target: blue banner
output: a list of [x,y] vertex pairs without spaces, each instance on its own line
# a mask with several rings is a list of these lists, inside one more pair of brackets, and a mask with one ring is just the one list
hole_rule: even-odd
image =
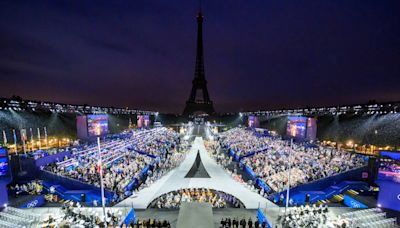
[[132,208],[130,212],[129,212],[121,225],[121,227],[124,225],[128,226],[129,225],[131,220],[134,222],[135,225],[137,222],[135,217],[134,208]]
[[145,175],[147,175],[148,172],[151,167],[150,163],[149,165],[148,165],[140,172],[140,176],[141,180]]
[[253,179],[257,178],[256,177],[256,175],[252,169],[245,165],[244,166],[243,168],[246,173]]
[[367,206],[354,199],[347,195],[344,195],[344,204],[349,207],[352,208],[363,208],[361,209],[369,208]]
[[259,178],[256,179],[256,184],[264,189],[265,192],[267,192],[271,189]]
[[272,227],[265,216],[262,212],[260,208],[259,208],[257,212],[257,218],[259,222],[260,226],[261,225],[265,222],[268,228],[272,228]]
[[131,149],[134,151],[140,154],[145,155],[152,158],[156,158],[156,156],[142,151],[135,149]]
[[45,203],[45,197],[46,196],[43,195],[39,196],[32,200],[26,203],[19,207],[22,208],[30,208],[39,207]]

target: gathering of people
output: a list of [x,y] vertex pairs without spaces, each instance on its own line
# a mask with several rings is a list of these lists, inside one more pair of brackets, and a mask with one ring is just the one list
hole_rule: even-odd
[[82,207],[79,203],[73,204],[75,203],[71,201],[67,201],[62,204],[61,210],[61,214],[56,214],[52,213],[47,216],[48,217],[41,222],[41,227],[80,227],[97,227],[101,228],[112,227],[118,227],[122,220],[122,211],[115,209],[107,209],[105,216],[105,220],[102,214],[92,209]]
[[260,223],[257,219],[253,220],[255,221],[253,222],[252,218],[247,219],[243,218],[242,219],[236,218],[223,218],[220,223],[220,228],[267,228],[268,226],[266,222],[265,221]]
[[282,215],[278,216],[278,222],[285,228],[307,227],[316,228],[321,227],[321,225],[327,224],[328,218],[327,214],[329,210],[327,206],[320,205],[318,206],[314,205],[310,206],[309,205],[296,207],[291,207],[287,209],[287,212]]
[[229,130],[221,133],[220,132],[219,137],[223,139],[223,144],[228,146],[235,151],[237,155],[241,156],[245,156],[250,153],[262,150],[269,148],[271,139],[267,137],[257,137],[253,132],[246,130],[242,128],[233,128]]
[[12,193],[13,193],[14,197],[19,197],[17,196],[27,194],[34,195],[38,195],[42,194],[43,190],[43,186],[41,181],[39,180],[34,180],[27,183],[11,185],[9,188]]
[[[330,147],[326,147],[318,145],[314,147],[308,147],[303,144],[299,144],[293,143],[291,146],[290,142],[279,138],[261,137],[254,136],[253,132],[240,128],[236,128],[220,134],[220,143],[223,145],[239,151],[239,154],[255,152],[254,150],[259,150],[264,147],[266,150],[244,158],[244,164],[251,168],[256,174],[261,179],[275,192],[281,192],[287,187],[288,179],[288,172],[289,164],[291,171],[290,178],[292,187],[313,181],[357,168],[365,165],[364,159],[360,156]],[[243,138],[251,138],[256,147],[247,145],[247,142],[242,141]]]
[[149,186],[162,177],[171,170],[176,167],[184,160],[185,156],[185,150],[175,150],[171,155],[161,159],[159,163],[155,163],[153,170],[154,171],[149,171],[147,177],[145,181],[142,185],[140,185],[138,190],[140,190],[144,188]]
[[173,209],[179,208],[182,202],[189,202],[210,203],[213,208],[222,208],[229,207],[240,208],[244,205],[235,197],[226,193],[218,191],[202,188],[192,188],[190,189],[182,189],[165,194],[159,197],[153,202],[149,205],[152,207],[162,209],[160,208]]
[[170,222],[166,220],[148,219],[138,219],[136,223],[135,224],[133,220],[132,219],[128,225],[124,224],[120,227],[125,228],[170,228],[171,226]]
[[[210,133],[205,145],[208,155],[235,180],[251,190],[270,200],[274,193],[282,192],[288,185],[288,171],[290,167],[290,185],[293,187],[354,169],[366,165],[363,157],[336,148],[319,145],[310,146],[302,143],[292,143],[279,137],[256,134],[251,130],[237,127],[221,133]],[[183,162],[192,144],[187,140],[181,140],[181,136],[174,131],[161,127],[148,130],[137,130],[125,131],[118,137],[107,138],[102,141],[99,148],[97,144],[88,144],[78,149],[74,148],[69,156],[62,161],[54,162],[42,168],[46,171],[61,176],[73,179],[99,187],[102,173],[104,188],[119,195],[115,203],[124,199],[127,187],[135,177],[138,181],[137,187],[131,190],[134,198],[143,189],[149,187]],[[59,201],[54,192],[54,186],[51,186],[46,197],[47,202],[64,202],[62,206],[63,216],[49,215],[45,222],[47,228],[55,224],[66,227],[141,227],[168,228],[172,226],[169,221],[155,218],[132,220],[126,224],[122,224],[122,212],[108,210],[105,218],[94,210],[82,207],[78,202],[75,206],[72,201]],[[236,197],[224,192],[206,188],[185,188],[166,193],[158,197],[149,204],[148,208],[163,209],[179,209],[182,203],[189,202],[208,203],[214,208],[245,208],[243,203]],[[291,207],[277,216],[276,224],[283,228],[306,227],[324,227],[328,223],[335,227],[348,227],[351,222],[350,218],[341,218],[333,220],[328,216],[328,207],[324,205],[315,205],[311,205]],[[238,227],[259,228],[270,227],[265,221],[249,218],[239,217],[224,217],[219,224],[220,228]],[[9,187],[17,196],[21,194],[43,194],[43,184],[39,179],[22,184],[14,184]],[[271,190],[267,192],[264,188],[257,186],[254,179],[248,178],[244,171],[244,165],[251,169],[257,177],[266,183]],[[227,152],[227,148],[232,149],[241,159],[237,160]],[[100,202],[93,200],[93,206],[99,206]],[[142,170],[146,170],[146,175],[142,176]]]
[[[167,159],[168,156],[175,157],[174,153],[174,149],[179,142],[179,135],[169,129],[163,128],[155,128],[150,130],[140,130],[133,132],[127,137],[114,139],[103,142],[100,147],[101,149],[100,156],[95,145],[80,151],[73,151],[71,157],[61,162],[53,163],[44,168],[46,170],[59,175],[75,179],[96,186],[100,186],[99,166],[100,162],[99,155],[101,158],[103,179],[105,188],[118,193],[124,193],[127,185],[135,178],[140,179],[140,172],[156,158],[148,155],[157,155],[163,161],[167,161],[166,166],[170,167],[172,163],[177,162],[177,159]],[[138,149],[146,154],[136,152],[131,148]]]

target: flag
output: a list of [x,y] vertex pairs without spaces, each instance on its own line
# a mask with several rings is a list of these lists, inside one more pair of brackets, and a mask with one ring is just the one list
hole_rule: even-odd
[[7,144],[7,137],[5,132],[3,129],[3,136],[4,146],[8,145]]
[[17,138],[15,129],[13,129],[13,134],[14,144],[17,144]]
[[97,168],[98,170],[96,171],[100,174],[103,174],[101,173],[102,169],[101,164],[101,159],[98,160]]

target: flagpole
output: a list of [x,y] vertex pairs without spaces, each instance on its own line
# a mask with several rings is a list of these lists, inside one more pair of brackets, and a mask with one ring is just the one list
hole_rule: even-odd
[[14,128],[13,130],[13,135],[15,150],[15,154],[18,155],[17,144],[16,132]]
[[104,192],[103,180],[102,163],[101,154],[100,141],[100,137],[97,137],[98,150],[98,154],[99,170],[100,177],[101,193],[103,213],[104,226],[106,226],[106,213],[105,209]]
[[38,149],[41,150],[41,142],[40,139],[41,141],[40,128],[37,128],[37,132],[38,142]]
[[288,157],[288,182],[286,196],[285,214],[286,216],[286,214],[289,203],[289,199],[290,183],[291,167],[291,159],[290,161],[291,156],[293,140],[293,138],[292,138],[290,143],[290,147]]
[[7,147],[7,142],[8,144],[7,140],[7,137],[4,129],[3,131],[3,136],[4,146]]

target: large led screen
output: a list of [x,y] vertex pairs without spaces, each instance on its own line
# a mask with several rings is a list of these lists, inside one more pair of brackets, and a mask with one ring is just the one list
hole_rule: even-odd
[[299,138],[304,138],[306,137],[307,119],[306,117],[288,117],[287,128],[287,135],[292,137]]
[[252,128],[256,128],[259,127],[259,122],[258,117],[254,116],[249,116],[248,119],[248,127]]
[[108,116],[106,115],[87,115],[88,137],[98,136],[107,135],[108,131]]
[[380,188],[378,199],[378,205],[384,208],[388,208],[393,210],[400,211],[400,157],[398,152],[390,152],[386,151],[381,153],[381,157],[379,160],[379,165],[377,182]]
[[0,158],[0,176],[4,176],[8,174],[8,162],[7,158]]
[[143,123],[145,128],[149,128],[150,126],[150,119],[149,115],[144,115],[144,118]]
[[380,153],[382,158],[379,160],[378,179],[379,180],[383,180],[395,182],[400,184],[400,158],[399,153],[393,152],[389,152],[385,151]]
[[137,128],[143,128],[144,126],[143,127],[144,123],[144,116],[142,115],[137,115]]
[[0,157],[7,157],[7,150],[4,148],[0,148]]
[[7,150],[4,148],[0,148],[0,176],[4,176],[8,174],[8,165]]
[[307,122],[306,135],[306,139],[309,140],[316,140],[317,128],[317,122],[316,118],[307,118]]

